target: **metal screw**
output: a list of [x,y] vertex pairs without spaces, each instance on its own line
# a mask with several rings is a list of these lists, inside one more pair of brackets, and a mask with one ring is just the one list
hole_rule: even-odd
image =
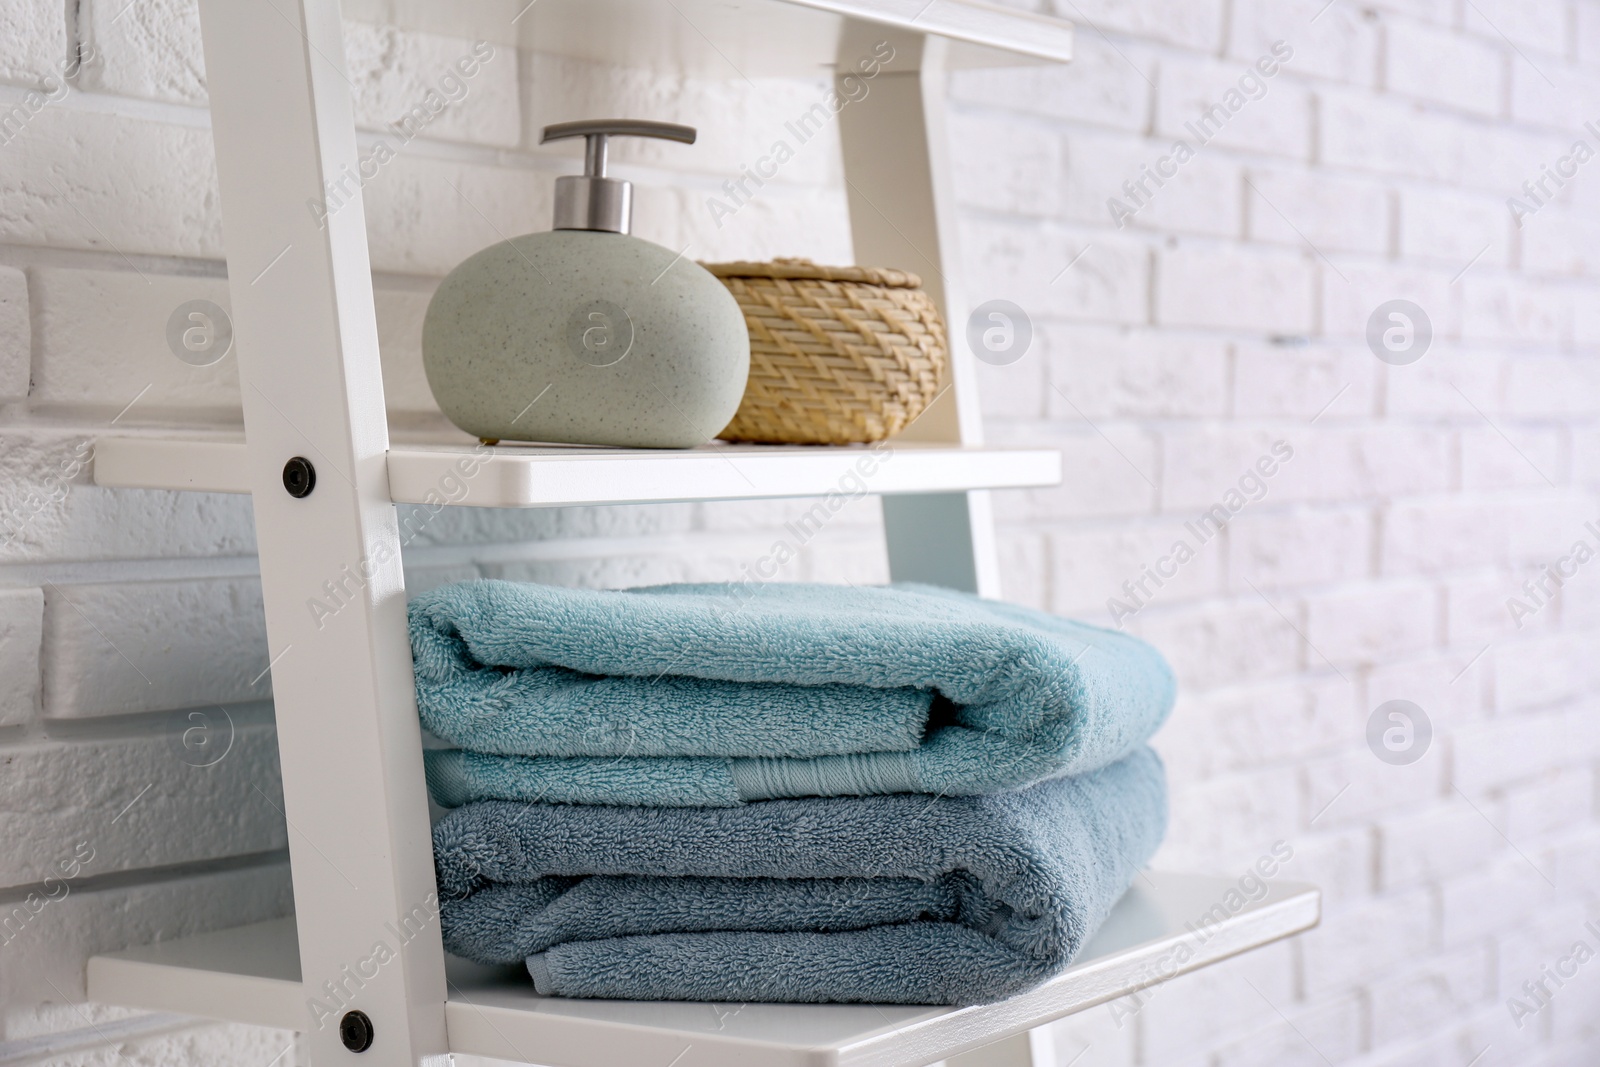
[[371,1047],[374,1037],[374,1027],[369,1017],[361,1010],[350,1010],[341,1018],[339,1026],[340,1037],[344,1046],[353,1053],[361,1053]]
[[287,461],[283,469],[282,479],[285,489],[293,498],[304,498],[313,491],[316,481],[316,472],[311,462],[303,457],[296,456]]

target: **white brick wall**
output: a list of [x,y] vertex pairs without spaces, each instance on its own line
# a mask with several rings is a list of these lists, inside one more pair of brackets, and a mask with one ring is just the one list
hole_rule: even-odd
[[[1600,622],[1600,562],[1587,565],[1519,630],[1505,607],[1526,579],[1568,551],[1600,513],[1600,161],[1587,164],[1519,228],[1505,202],[1566,154],[1600,112],[1600,1],[1583,0],[1052,0],[1081,29],[1075,65],[959,73],[951,83],[955,179],[970,297],[1013,299],[1033,316],[1036,350],[1015,365],[980,368],[990,438],[1060,446],[1067,471],[1061,488],[997,495],[1004,573],[1014,599],[1108,623],[1107,600],[1281,439],[1296,450],[1255,499],[1127,624],[1167,652],[1184,686],[1177,715],[1159,740],[1173,779],[1173,827],[1160,864],[1237,876],[1280,839],[1295,851],[1281,874],[1323,886],[1324,928],[1164,987],[1136,1014],[1100,1008],[1057,1024],[1061,1067],[1235,1067],[1292,1064],[1590,1067],[1600,1058],[1600,970],[1586,970],[1519,1031],[1505,1003],[1600,916],[1600,735],[1593,648]],[[63,1064],[263,1065],[290,1045],[277,1033],[178,1025],[78,1005],[84,956],[104,948],[285,913],[289,897],[249,504],[245,499],[93,489],[83,471],[87,443],[103,426],[239,425],[233,359],[196,369],[165,351],[164,319],[184,299],[228,300],[193,2],[0,0],[0,104],[55,75],[79,43],[95,49],[73,89],[0,147],[0,834],[0,913],[14,905],[81,841],[94,850],[79,882],[0,945],[0,1058]],[[544,122],[627,111],[702,126],[700,146],[619,145],[618,160],[639,182],[639,233],[702,258],[850,255],[837,150],[820,139],[722,230],[704,212],[704,191],[762,152],[783,120],[816,97],[814,81],[675,81],[501,48],[469,89],[365,189],[389,407],[396,429],[440,427],[419,363],[416,332],[432,286],[448,267],[498,236],[547,225],[550,175],[571,168],[571,153],[534,147]],[[478,574],[596,585],[734,576],[804,503],[441,513],[406,548],[412,588]],[[380,137],[472,42],[350,23],[350,63],[364,138]],[[1279,40],[1294,57],[1121,229],[1106,206]],[[873,505],[848,510],[783,575],[795,579],[877,581],[886,573]],[[1372,310],[1396,297],[1421,303],[1433,323],[1432,349],[1409,367],[1379,363],[1364,341]],[[1410,766],[1380,763],[1364,740],[1373,709],[1391,699],[1416,701],[1432,720],[1431,749]]]

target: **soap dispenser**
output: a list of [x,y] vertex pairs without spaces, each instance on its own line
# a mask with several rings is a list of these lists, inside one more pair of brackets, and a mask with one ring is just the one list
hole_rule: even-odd
[[430,387],[443,413],[458,427],[488,443],[508,440],[667,448],[696,446],[712,440],[734,416],[744,393],[750,360],[747,327],[737,302],[716,277],[682,254],[631,235],[632,184],[606,175],[608,142],[613,135],[641,136],[693,143],[697,132],[692,127],[635,120],[595,120],[546,126],[540,143],[581,136],[586,138],[585,173],[556,179],[553,230],[512,238],[482,250],[458,265],[440,284],[427,309],[423,329],[423,360]]

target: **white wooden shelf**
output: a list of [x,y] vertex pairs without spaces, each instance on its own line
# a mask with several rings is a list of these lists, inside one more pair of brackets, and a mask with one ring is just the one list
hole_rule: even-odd
[[[540,997],[521,968],[496,971],[451,959],[446,1019],[450,1051],[556,1067],[612,1067],[623,1063],[675,1064],[679,1067],[917,1067],[993,1042],[1315,926],[1320,916],[1320,893],[1308,885],[1274,882],[1264,898],[1217,922],[1213,913],[1237,884],[1222,878],[1154,872],[1140,877],[1072,967],[1042,987],[999,1003],[959,1009],[914,1006],[729,1004],[587,1000]],[[306,990],[302,990],[294,919],[283,919],[96,957],[88,965],[88,993],[96,1001],[288,1029],[305,1025]]]
[[[687,450],[633,450],[568,447],[480,446],[460,444],[399,445],[387,451],[390,495],[396,503],[433,503],[442,499],[464,506],[528,507],[813,496],[834,492],[886,494],[930,493],[1053,485],[1061,480],[1061,456],[1054,450],[893,443],[884,449],[713,445]],[[241,440],[182,437],[127,436],[103,438],[95,442],[94,479],[102,487],[245,493],[250,491],[246,444]],[[303,453],[319,468],[319,481],[336,478],[313,449]]]
[[877,41],[887,40],[896,48],[895,70],[917,70],[922,38],[935,35],[951,42],[949,64],[956,67],[1005,65],[1030,61],[1067,62],[1072,56],[1073,26],[1065,20],[974,0],[539,0],[534,5],[525,0],[346,0],[343,12],[353,19],[520,47],[597,62],[725,79],[810,75],[840,63],[847,65],[866,55]]

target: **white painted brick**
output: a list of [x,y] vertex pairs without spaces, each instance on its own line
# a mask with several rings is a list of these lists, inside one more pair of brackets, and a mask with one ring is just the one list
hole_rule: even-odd
[[[1009,519],[1057,518],[1096,515],[1149,514],[1155,507],[1156,493],[1154,478],[1160,449],[1152,436],[1136,426],[1114,425],[1102,427],[1104,436],[1078,421],[1031,428],[1023,439],[1061,449],[1063,456],[1063,480],[1061,486],[1000,494],[994,498],[996,514]],[[1005,439],[996,434],[997,443]]]
[[[1292,965],[1287,952],[1249,953],[1150,989],[1136,1017],[1143,1031],[1143,1063],[1176,1063],[1199,1047],[1208,1047],[1277,1018],[1270,1003],[1264,1002],[1252,986],[1283,1004],[1292,998]],[[1135,1003],[1124,999],[1094,1011],[1124,1020]]]
[[1445,340],[1418,362],[1406,366],[1390,368],[1384,372],[1385,411],[1392,417],[1407,416],[1459,415],[1481,420],[1480,411],[1493,415],[1503,410],[1502,358],[1497,352],[1471,350]]
[[[1464,27],[1469,31],[1497,44],[1502,44],[1507,40],[1524,48],[1541,50],[1549,55],[1532,57],[1532,62],[1547,63],[1551,57],[1567,54],[1569,5],[1561,0],[1474,0],[1463,11]],[[1520,64],[1527,65],[1528,61],[1518,59]]]
[[1233,6],[1230,28],[1229,56],[1241,62],[1252,62],[1270,51],[1273,43],[1279,40],[1291,43],[1295,51],[1290,66],[1296,75],[1311,75],[1359,85],[1373,85],[1377,71],[1378,39],[1376,23],[1354,5],[1337,3],[1323,9],[1324,0],[1239,0]]
[[[1522,245],[1522,266],[1527,273],[1556,276],[1582,276],[1591,278],[1600,272],[1600,256],[1594,248],[1594,242],[1600,239],[1600,227],[1595,224],[1588,211],[1570,209],[1551,203],[1536,215],[1525,219],[1520,234]],[[1596,167],[1595,180],[1600,182],[1600,167]]]
[[[1290,622],[1258,598],[1230,603],[1212,603],[1204,607],[1169,609],[1157,604],[1139,616],[1134,631],[1161,649],[1183,685],[1203,689],[1288,673],[1298,668],[1302,660],[1301,639]],[[1285,610],[1293,618],[1293,608]]]
[[31,345],[30,315],[26,277],[20,270],[0,266],[0,404],[23,399],[28,395],[30,379]]
[[1575,39],[1577,56],[1588,63],[1600,59],[1600,7],[1592,2],[1583,2],[1573,5],[1573,13],[1576,29]]
[[214,872],[132,886],[73,892],[40,910],[23,935],[6,946],[8,966],[0,972],[0,1003],[34,1003],[84,997],[85,962],[91,955],[236,925],[276,918],[293,912],[287,863]]
[[1203,152],[1179,166],[1171,140],[1074,130],[1068,139],[1068,162],[1062,187],[1062,214],[1072,221],[1100,225],[1108,223],[1140,230],[1234,236],[1241,233],[1240,166],[1216,152]]
[[1382,573],[1389,575],[1444,572],[1482,564],[1504,564],[1508,556],[1508,525],[1511,518],[1502,506],[1458,496],[1399,500],[1383,514],[1380,557]]
[[1321,925],[1299,938],[1305,955],[1305,987],[1310,996],[1334,995],[1354,984],[1392,973],[1396,967],[1419,959],[1433,947],[1432,894],[1422,889],[1380,896],[1353,907],[1324,914]]
[[1173,785],[1168,840],[1152,865],[1159,868],[1207,871],[1238,878],[1278,841],[1292,841],[1298,817],[1298,780],[1293,768],[1267,768],[1229,775],[1199,783]]
[[1331,1062],[1346,1062],[1362,1050],[1364,1026],[1362,1004],[1355,998],[1347,996],[1309,1006],[1286,1005],[1274,998],[1273,1008],[1284,1013],[1259,1030],[1218,1048],[1214,1062],[1219,1067],[1313,1067]]
[[1383,976],[1371,986],[1371,1024],[1373,1045],[1381,1047],[1448,1024],[1451,1019],[1471,1010],[1494,995],[1493,962],[1486,945],[1479,944],[1439,955],[1406,967],[1400,974]]
[[1372,414],[1379,365],[1365,345],[1268,344],[1241,342],[1235,346],[1234,411],[1238,417],[1287,416],[1308,424],[1312,418],[1333,420]]
[[1352,509],[1261,513],[1244,512],[1231,522],[1228,529],[1229,581],[1237,595],[1250,594],[1247,581],[1263,589],[1360,581],[1369,574],[1374,523],[1366,512]]
[[1332,682],[1276,681],[1202,694],[1180,693],[1181,705],[1163,729],[1158,743],[1174,780],[1182,780],[1180,770],[1192,778],[1292,761],[1310,754],[1327,752],[1346,744],[1353,731],[1364,729],[1365,717],[1355,703],[1349,686],[1335,678]]
[[1317,885],[1322,893],[1325,907],[1344,908],[1366,898],[1375,888],[1374,834],[1366,827],[1360,826],[1354,828],[1299,835],[1293,840],[1294,858],[1285,870],[1285,876]]
[[1195,49],[1213,49],[1221,43],[1223,28],[1223,6],[1220,0],[1161,0],[1138,6],[1118,3],[1113,0],[1053,0],[1052,6],[1059,17],[1105,29],[1123,31],[1141,37],[1150,37]]
[[[38,268],[32,278],[38,302],[40,365],[32,400],[38,406],[98,410],[113,418],[137,397],[137,405],[118,421],[129,426],[148,419],[199,419],[237,426],[240,416],[236,350],[209,366],[195,366],[175,356],[165,336],[170,315],[184,302],[205,298],[229,310],[228,284],[224,279],[129,272]],[[430,292],[380,288],[375,295],[386,398],[392,412],[439,416],[421,364],[420,331]]]
[[1434,748],[1441,748],[1444,743],[1441,739],[1448,728],[1486,720],[1492,706],[1487,678],[1492,676],[1493,659],[1484,656],[1482,646],[1469,645],[1432,654],[1374,665],[1366,675],[1366,715],[1389,700],[1404,699],[1419,705],[1436,725]]
[[1505,846],[1495,827],[1466,804],[1458,804],[1383,819],[1378,823],[1380,885],[1385,889],[1401,888],[1420,882],[1446,878],[1478,866]]
[[[1478,797],[1487,789],[1535,778],[1544,768],[1564,761],[1570,741],[1562,735],[1563,719],[1556,714],[1521,716],[1463,728],[1454,734],[1451,743],[1453,757],[1452,778],[1454,785],[1469,796]],[[1508,656],[1505,649],[1497,649],[1489,653],[1498,661]]]
[[1559,431],[1512,426],[1464,430],[1461,434],[1461,485],[1466,490],[1559,485],[1566,480],[1565,445]]
[[967,206],[1028,216],[1053,216],[1060,212],[1059,176],[1065,169],[1065,148],[1062,138],[1050,125],[1034,119],[1012,117],[990,110],[952,115],[948,125],[952,164],[952,182],[958,202]]
[[1334,176],[1314,171],[1268,170],[1252,168],[1248,174],[1248,231],[1250,239],[1299,247],[1309,245],[1317,252],[1346,251],[1386,254],[1390,243],[1390,196],[1385,186],[1375,182]]
[[967,219],[961,224],[961,246],[970,261],[983,267],[969,272],[969,284],[977,291],[999,295],[1018,304],[1034,319],[1053,317],[1074,320],[1143,324],[1148,318],[1149,251],[1141,242],[1102,233],[1068,233]]
[[0,679],[5,679],[0,691],[0,727],[28,722],[37,713],[39,705],[40,652],[44,600],[42,590],[35,588],[0,589]]
[[82,585],[53,585],[45,590],[44,712],[51,717],[78,718],[200,706],[267,698],[271,691],[264,619],[259,582],[255,578]]
[[1070,65],[1044,64],[953,71],[950,90],[954,99],[1132,131],[1143,131],[1148,124],[1155,79],[1155,61],[1151,50],[1129,41],[1114,43],[1092,32],[1077,34]]
[[1325,164],[1363,171],[1433,179],[1456,183],[1469,156],[1470,137],[1462,124],[1453,118],[1432,114],[1403,101],[1353,92],[1323,92],[1318,95],[1318,158]]
[[1546,772],[1535,782],[1509,789],[1505,792],[1503,829],[1507,837],[1519,842],[1590,823],[1595,815],[1596,798],[1594,773],[1589,767],[1554,768]]
[[993,421],[1035,421],[1042,417],[1049,402],[1050,387],[1046,384],[1046,374],[1052,353],[1057,347],[1065,328],[1057,323],[1034,323],[1034,337],[1030,348],[1014,364],[998,365],[976,360],[974,366],[981,408],[986,419]]
[[[1001,585],[1007,600],[1040,610],[1050,611],[1049,554],[1045,536],[1012,531],[999,537],[998,551],[1001,573]],[[884,574],[887,578],[887,559],[885,554]],[[881,534],[877,539],[881,545]]]
[[[1231,508],[1231,502],[1225,499],[1231,491],[1244,496],[1248,489],[1256,499],[1238,510],[1242,515],[1259,502],[1295,500],[1295,480],[1304,474],[1301,453],[1274,430],[1209,425],[1198,428],[1175,428],[1162,435],[1163,510],[1181,512],[1186,519],[1195,519],[1218,503]],[[1255,481],[1265,481],[1265,494],[1254,488]],[[1214,535],[1215,521],[1202,529]],[[1274,471],[1264,479],[1264,471]],[[1290,452],[1285,459],[1283,448]]]
[[1104,330],[1047,326],[1050,343],[1049,378],[1044,397],[1048,417],[1061,419],[1152,418],[1195,418],[1223,416],[1227,411],[1228,365],[1226,348],[1219,340],[1201,336],[1172,335],[1155,330]]
[[1583,495],[1541,486],[1506,494],[1506,504],[1516,509],[1518,521],[1510,526],[1510,555],[1513,564],[1535,569],[1548,565],[1571,550],[1574,538],[1582,536],[1585,525],[1596,518],[1595,502]]
[[1417,809],[1436,801],[1441,791],[1442,772],[1447,762],[1440,743],[1434,739],[1423,756],[1409,765],[1391,765],[1381,761],[1365,744],[1365,718],[1363,716],[1360,748],[1343,754],[1303,762],[1307,811],[1305,817],[1318,832],[1372,824],[1378,817],[1407,809]]
[[1570,886],[1591,886],[1600,883],[1600,830],[1595,829],[1591,820],[1581,829],[1565,840],[1552,847],[1551,852],[1555,856],[1556,870],[1553,876],[1560,884]]
[[1259,57],[1253,56],[1242,62],[1170,58],[1161,64],[1158,83],[1156,128],[1164,135],[1185,140],[1192,149],[1202,152],[1225,146],[1294,159],[1309,159],[1311,148],[1311,98],[1308,90],[1283,75],[1294,70],[1293,58],[1281,63],[1268,53],[1263,62],[1277,70],[1274,76],[1266,77],[1256,65]]
[[1536,66],[1517,57],[1510,66],[1510,89],[1511,116],[1522,123],[1552,128],[1562,133],[1580,136],[1580,128],[1600,114],[1600,80],[1585,66],[1563,63],[1542,55],[1536,59]]
[[1446,584],[1446,638],[1453,645],[1469,648],[1480,648],[1493,641],[1514,635],[1520,629],[1549,627],[1555,624],[1555,612],[1541,612],[1531,617],[1513,616],[1508,607],[1508,599],[1525,596],[1516,577],[1506,571],[1449,579]]
[[1452,487],[1452,440],[1434,430],[1397,425],[1379,425],[1369,429],[1332,427],[1308,437],[1302,430],[1296,436],[1296,462],[1304,465],[1296,468],[1295,484],[1314,487],[1318,494],[1340,494],[1351,497],[1407,495],[1442,491]]
[[1381,585],[1346,585],[1337,591],[1307,598],[1307,638],[1319,655],[1339,664],[1371,662],[1428,648],[1437,641],[1438,605],[1436,590],[1421,582],[1387,582]]
[[[1078,614],[1102,625],[1116,626],[1108,601],[1114,599],[1124,606],[1117,609],[1117,615],[1140,604],[1181,602],[1215,592],[1219,587],[1223,552],[1216,542],[1201,548],[1188,563],[1178,564],[1172,558],[1174,545],[1181,541],[1193,545],[1175,521],[1149,527],[1051,534],[1052,584],[1051,603],[1055,610]],[[1175,570],[1173,577],[1160,578],[1159,570]],[[1132,583],[1133,592],[1124,590],[1124,583]],[[1146,568],[1158,576],[1152,579]]]
[[1495,115],[1501,111],[1505,90],[1506,60],[1504,51],[1466,35],[1400,19],[1386,20],[1385,81],[1388,90],[1483,115]]
[[1226,328],[1284,334],[1303,334],[1311,330],[1315,269],[1306,254],[1225,247],[1186,242],[1162,250],[1157,271],[1156,318],[1162,325]]
[[1337,270],[1323,269],[1321,279],[1322,330],[1327,336],[1352,338],[1365,347],[1368,324],[1379,306],[1397,298],[1415,302],[1428,315],[1432,330],[1433,345],[1442,347],[1441,340],[1454,334],[1456,293],[1450,283],[1453,272],[1420,268],[1404,264],[1395,265],[1347,262],[1340,262]]
[[[1537,854],[1524,858],[1510,851],[1491,868],[1474,874],[1445,881],[1440,888],[1440,925],[1443,947],[1452,948],[1467,944],[1505,927],[1507,917],[1535,914],[1540,906],[1548,906],[1555,893],[1536,865]],[[1464,803],[1458,796],[1457,803]]]
[[[1594,685],[1595,670],[1589,634],[1545,635],[1530,633],[1525,641],[1497,646],[1494,652],[1499,706],[1508,710],[1542,708],[1556,705],[1590,691]],[[1546,750],[1546,754],[1554,757],[1554,748]]]
[[61,6],[48,0],[11,0],[0,8],[0,81],[31,88],[59,86],[63,66],[69,55],[67,21]]
[[1405,188],[1400,197],[1399,220],[1399,249],[1406,258],[1431,261],[1448,268],[1454,274],[1475,261],[1474,270],[1508,266],[1514,222],[1502,198],[1432,186]]
[[1463,308],[1461,334],[1464,340],[1498,342],[1524,342],[1545,345],[1558,344],[1571,333],[1573,295],[1560,288],[1507,278],[1478,277],[1470,273],[1461,282]]
[[0,885],[22,887],[73,873],[60,863],[77,858],[86,877],[286,848],[275,730],[211,707],[195,718],[182,713],[166,717],[161,733],[94,741],[42,743],[8,747],[2,751],[8,772],[0,789],[0,822],[13,846],[0,866]]

